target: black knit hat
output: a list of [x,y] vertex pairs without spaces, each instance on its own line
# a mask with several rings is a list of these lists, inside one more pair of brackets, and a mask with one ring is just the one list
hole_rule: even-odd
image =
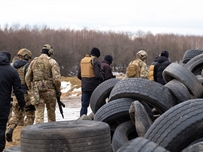
[[97,48],[93,47],[90,54],[97,57],[98,59],[100,55],[100,50]]
[[168,51],[164,50],[161,52],[161,56],[164,56],[168,58],[169,54]]
[[106,55],[104,58],[104,60],[108,61],[110,65],[112,63],[113,59],[114,58],[110,55]]

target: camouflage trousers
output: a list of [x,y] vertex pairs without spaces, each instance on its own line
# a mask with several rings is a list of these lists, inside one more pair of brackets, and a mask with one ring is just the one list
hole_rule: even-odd
[[[20,119],[24,119],[24,126],[32,125],[34,123],[35,115],[35,111],[22,111],[17,101],[16,97],[14,97],[13,100],[12,111],[12,115],[9,120],[7,126],[7,128],[10,128],[15,129],[20,121],[22,120]],[[29,99],[27,94],[25,94],[24,97],[25,98],[25,102],[28,102],[28,98]],[[24,118],[25,116],[25,120]]]
[[36,124],[40,123],[44,123],[44,116],[45,106],[46,106],[48,122],[56,121],[55,108],[56,110],[56,93],[54,89],[48,89],[48,90],[43,92],[39,92],[40,97],[39,101],[35,106],[36,112],[35,110],[35,115],[36,117],[35,122]]
[[9,115],[8,120],[12,117],[12,106],[11,106]]

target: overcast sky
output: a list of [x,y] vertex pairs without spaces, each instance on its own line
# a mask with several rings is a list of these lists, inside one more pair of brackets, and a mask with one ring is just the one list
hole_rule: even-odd
[[51,28],[60,28],[81,29],[85,28],[89,29],[117,31],[136,32],[140,30],[146,32],[150,31],[154,34],[161,33],[168,33],[188,35],[203,35],[203,1],[191,0],[163,0],[157,1],[153,0],[149,1],[145,0],[0,0],[0,24],[2,28],[7,24],[10,26],[17,24],[21,26],[30,25],[31,27],[35,25],[42,26],[46,25]]

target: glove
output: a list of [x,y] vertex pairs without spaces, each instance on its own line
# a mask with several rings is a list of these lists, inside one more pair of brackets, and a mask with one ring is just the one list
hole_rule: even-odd
[[60,99],[61,93],[62,92],[56,92],[56,97],[59,97]]
[[28,105],[30,106],[26,106],[25,109],[26,113],[28,111],[35,111],[36,110],[34,106],[32,105]]

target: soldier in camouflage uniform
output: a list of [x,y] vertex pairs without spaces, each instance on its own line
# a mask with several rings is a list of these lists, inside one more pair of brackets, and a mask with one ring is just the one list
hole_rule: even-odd
[[138,51],[136,55],[136,59],[130,62],[127,68],[126,72],[126,76],[129,78],[148,78],[148,68],[146,63],[147,55],[146,51],[142,50],[141,50],[139,51]]
[[53,55],[53,49],[51,45],[47,44],[46,44],[42,47],[41,51],[41,55],[38,57],[34,58],[29,67],[25,78],[28,88],[32,90],[34,95],[39,95],[39,100],[33,101],[33,103],[36,109],[36,113],[35,114],[36,118],[35,120],[36,124],[45,122],[44,121],[44,114],[45,106],[46,104],[48,118],[48,122],[55,121],[56,121],[55,111],[56,107],[56,96],[60,96],[61,94],[60,90],[61,84],[61,77],[59,64],[53,59],[49,56]]
[[[13,99],[15,98],[16,99],[14,94],[12,91],[11,100],[11,104],[10,113],[8,119],[9,120],[10,119],[12,115],[12,111]],[[14,55],[14,59],[13,57],[11,64],[10,62],[10,65],[13,66],[13,63],[17,60],[19,60],[19,58],[17,54],[15,57]],[[23,116],[19,122],[18,121],[18,126],[24,126],[24,118]]]
[[24,125],[26,126],[31,125],[34,123],[35,115],[35,110],[33,105],[31,105],[29,96],[27,90],[28,90],[27,86],[25,82],[25,75],[27,68],[28,67],[32,57],[32,53],[27,49],[25,48],[23,48],[19,50],[17,56],[18,54],[19,59],[15,60],[12,65],[15,69],[16,68],[18,73],[20,77],[21,83],[24,93],[24,98],[26,103],[25,107],[25,111],[22,111],[14,95],[13,97],[13,101],[12,110],[14,114],[10,117],[9,121],[7,126],[8,130],[6,133],[6,138],[8,142],[11,142],[12,140],[12,135],[13,131],[17,126],[20,121],[25,117]]

